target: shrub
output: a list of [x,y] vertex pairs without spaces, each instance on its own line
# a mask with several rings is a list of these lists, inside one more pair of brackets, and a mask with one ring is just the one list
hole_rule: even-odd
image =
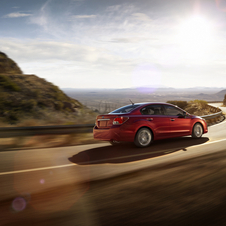
[[73,112],[72,109],[68,108],[63,109],[67,112]]
[[12,90],[10,91],[15,91],[17,92],[21,90],[22,89],[7,76],[3,75],[0,75],[0,86],[1,86],[5,89]]
[[0,87],[0,108],[3,109],[4,107],[4,103],[5,101],[8,97],[7,93],[3,91],[2,90]]
[[47,106],[45,102],[46,101],[39,100],[37,104],[38,107],[43,109],[43,108],[47,107]]
[[19,113],[15,111],[9,111],[11,112],[7,112],[6,119],[10,124],[15,124],[19,119]]
[[207,101],[201,100],[196,100],[188,102],[192,104],[193,103],[200,107],[200,108],[205,109],[207,107],[208,103]]
[[54,103],[55,105],[55,109],[58,110],[62,110],[64,105],[62,102],[58,102]]
[[41,93],[40,90],[36,90],[38,89],[34,90],[33,91],[33,96],[36,98],[40,98],[41,97]]
[[26,111],[31,111],[37,104],[37,102],[33,99],[29,99],[31,100],[23,101],[22,100],[21,106],[22,104],[22,109]]

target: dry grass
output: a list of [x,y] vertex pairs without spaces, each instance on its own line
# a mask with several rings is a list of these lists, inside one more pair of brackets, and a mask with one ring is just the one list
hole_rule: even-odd
[[0,127],[8,127],[11,126],[7,123],[0,120]]
[[90,112],[89,110],[80,111],[82,112],[78,115],[65,112],[60,112],[49,110],[44,110],[46,109],[40,110],[40,108],[36,114],[35,119],[34,116],[26,116],[26,115],[19,120],[17,124],[13,125],[16,126],[20,127],[33,126],[37,126],[58,125],[66,125],[85,124],[94,124],[95,122],[96,117],[98,114],[94,112]]

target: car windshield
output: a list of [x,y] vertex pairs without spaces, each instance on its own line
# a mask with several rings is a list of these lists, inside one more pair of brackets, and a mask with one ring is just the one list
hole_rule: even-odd
[[135,104],[131,105],[124,106],[113,111],[108,114],[115,113],[127,113],[131,112],[131,111],[141,105]]

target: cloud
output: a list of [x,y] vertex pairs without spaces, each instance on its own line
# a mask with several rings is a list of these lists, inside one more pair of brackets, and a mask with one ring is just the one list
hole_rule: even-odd
[[65,42],[49,41],[37,41],[29,40],[23,41],[16,39],[12,39],[8,40],[4,39],[0,39],[1,51],[6,53],[10,57],[23,63],[24,62],[28,63],[31,62],[46,62],[61,61],[75,63],[81,62],[85,64],[92,65],[103,65],[111,67],[115,67],[117,65],[130,65],[132,61],[124,59],[119,56],[115,56],[105,49],[97,48],[88,46],[69,43]]
[[75,19],[85,19],[94,18],[98,15],[74,15],[70,18]]
[[12,18],[27,17],[32,16],[32,14],[25,13],[15,12],[13,13],[8,14],[2,17],[7,18]]
[[120,5],[115,5],[107,7],[106,11],[108,12],[112,12],[117,11],[123,6]]
[[110,42],[117,43],[136,43],[140,41],[145,40],[143,39],[134,37],[132,38],[114,38],[110,40]]
[[137,37],[131,37],[131,34],[141,35],[145,34],[146,38],[147,38],[156,31],[152,31],[155,24],[147,14],[141,12],[137,12],[139,9],[135,7],[132,3],[128,4],[114,5],[103,7],[97,10],[95,8],[87,13],[83,4],[69,4],[70,0],[65,0],[67,4],[61,5],[57,4],[56,0],[48,0],[33,16],[29,18],[30,22],[39,25],[40,33],[44,34],[44,33],[53,38],[68,40],[73,41],[78,40],[79,43],[87,41],[91,44],[90,41],[96,44],[103,40],[105,42],[109,42],[109,40],[120,43],[127,42],[128,38],[133,39],[132,42],[136,42]]
[[[35,74],[46,79],[51,82],[62,87],[77,87],[108,86],[109,80],[111,78],[124,77],[125,81],[122,82],[121,85],[127,83],[131,73],[130,73],[137,64],[136,60],[132,59],[127,59],[111,53],[105,49],[70,43],[65,42],[24,40],[23,41],[16,39],[0,39],[1,51],[7,54],[11,58],[16,61],[25,74]],[[109,87],[115,84],[111,83]],[[94,79],[98,77],[98,80]]]
[[132,16],[134,16],[137,20],[146,21],[151,21],[150,17],[143,13],[133,13]]

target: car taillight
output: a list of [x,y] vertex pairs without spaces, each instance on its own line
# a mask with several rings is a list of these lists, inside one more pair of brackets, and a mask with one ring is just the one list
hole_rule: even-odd
[[123,117],[118,117],[114,118],[113,123],[113,125],[120,125],[127,121],[129,118],[130,117],[125,117],[121,116]]

